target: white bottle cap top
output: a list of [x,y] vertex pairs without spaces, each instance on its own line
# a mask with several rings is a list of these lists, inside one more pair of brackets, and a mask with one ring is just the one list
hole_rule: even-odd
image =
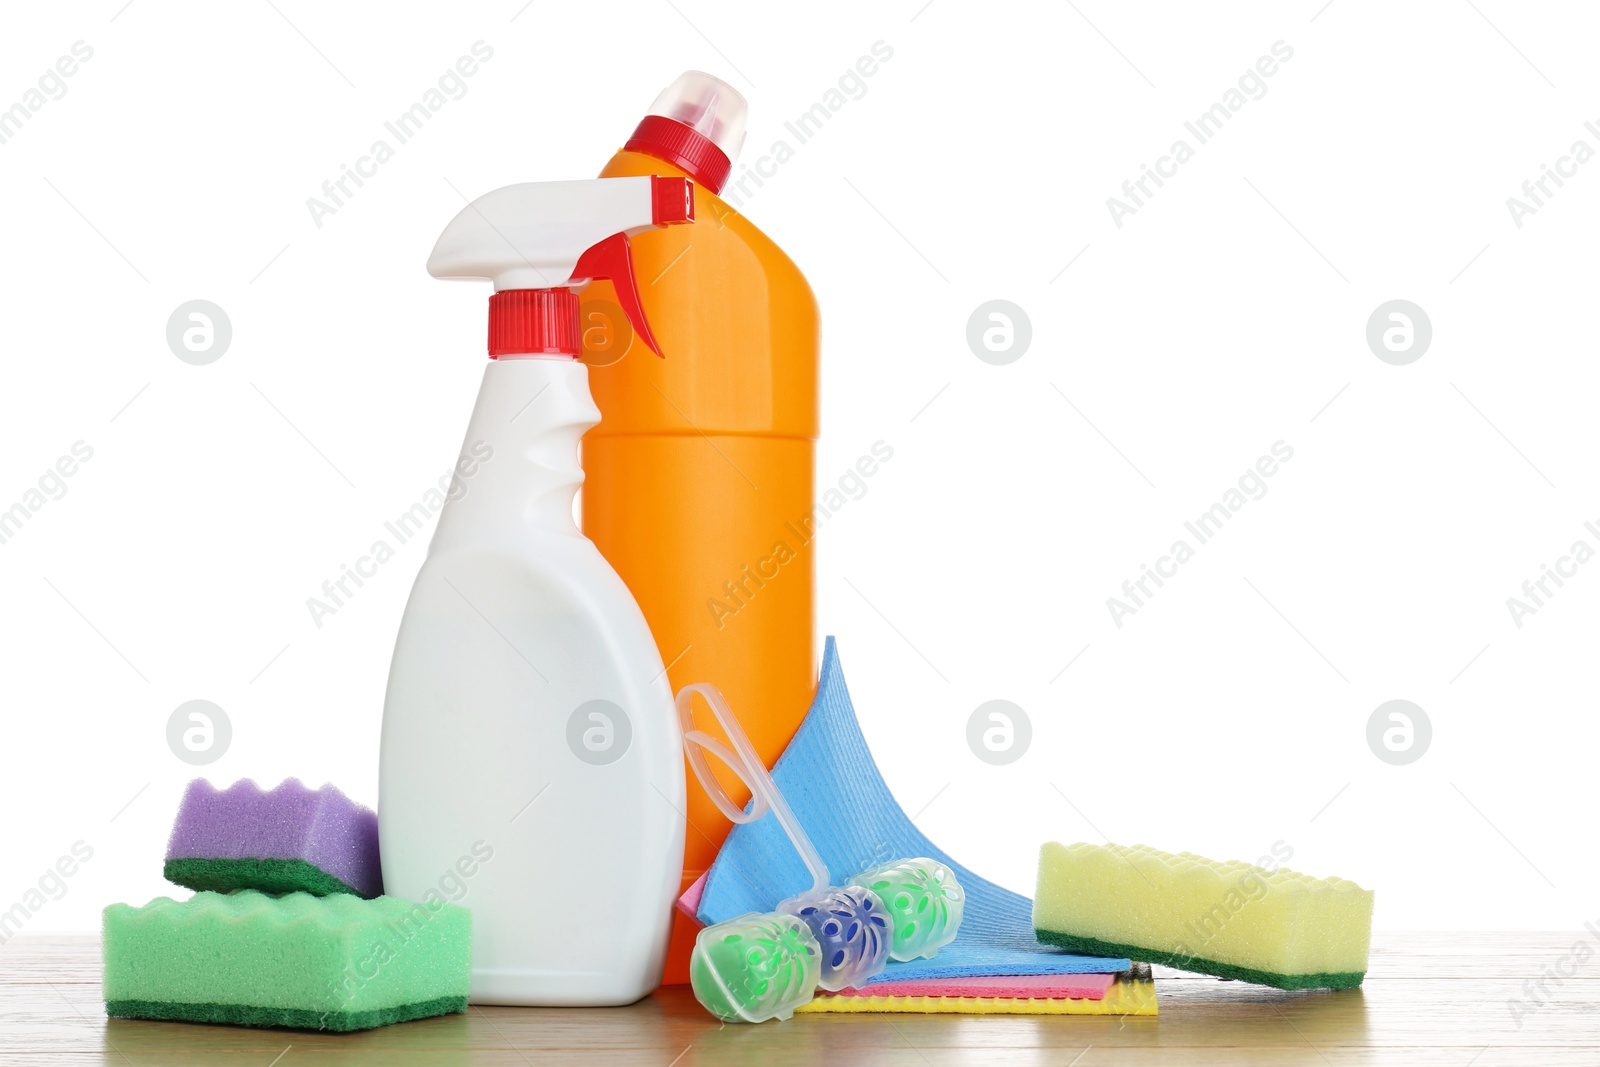
[[729,84],[707,73],[691,70],[683,73],[656,98],[648,113],[672,119],[690,127],[716,145],[730,161],[736,159],[745,139],[748,116],[748,104],[744,97]]

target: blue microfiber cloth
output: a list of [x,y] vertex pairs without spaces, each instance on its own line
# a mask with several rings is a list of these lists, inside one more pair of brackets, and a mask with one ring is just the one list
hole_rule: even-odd
[[[1035,941],[1031,900],[979,877],[930,842],[896,804],[871,756],[852,707],[833,638],[827,638],[821,678],[815,702],[771,774],[834,877],[842,879],[886,861],[927,856],[951,866],[965,892],[965,912],[959,935],[932,959],[893,963],[868,983],[923,978],[1116,972],[1129,969],[1129,960],[1067,954]],[[750,912],[768,912],[782,899],[811,887],[811,876],[775,817],[734,826],[709,873],[696,916],[706,926]]]

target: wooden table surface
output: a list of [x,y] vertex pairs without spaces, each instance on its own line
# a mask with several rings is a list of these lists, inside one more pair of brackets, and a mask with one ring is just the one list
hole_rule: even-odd
[[[375,1067],[556,1067],[567,1064],[668,1067],[715,1064],[779,1067],[826,1062],[838,1067],[885,1064],[931,1067],[970,1063],[998,1067],[1134,1064],[1326,1065],[1389,1064],[1494,1067],[1501,1064],[1600,1065],[1600,939],[1585,933],[1378,934],[1365,987],[1336,993],[1288,993],[1157,969],[1160,1016],[1153,1018],[882,1015],[806,1015],[758,1026],[721,1026],[702,1011],[686,988],[670,988],[625,1009],[472,1008],[467,1013],[344,1035],[105,1019],[100,998],[98,945],[94,937],[19,937],[0,948],[0,1064],[60,1067],[71,1064],[171,1065],[250,1064],[259,1067],[353,1064]],[[1543,977],[1543,989],[1523,983]]]

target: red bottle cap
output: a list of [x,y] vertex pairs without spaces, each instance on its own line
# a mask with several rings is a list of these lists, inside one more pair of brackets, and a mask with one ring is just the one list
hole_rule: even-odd
[[731,171],[731,160],[712,141],[681,122],[660,115],[646,115],[625,145],[625,150],[643,153],[668,162],[679,168],[695,181],[714,192],[720,192]]

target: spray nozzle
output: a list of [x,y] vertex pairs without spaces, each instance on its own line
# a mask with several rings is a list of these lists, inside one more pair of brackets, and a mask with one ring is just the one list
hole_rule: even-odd
[[427,263],[429,274],[444,279],[492,281],[496,291],[490,302],[489,352],[492,357],[516,355],[578,355],[581,350],[577,297],[572,290],[598,278],[613,282],[620,305],[638,335],[657,356],[662,354],[646,319],[632,263],[629,236],[654,227],[694,221],[694,183],[686,178],[646,176],[510,185],[481,196],[462,209],[441,234]]

